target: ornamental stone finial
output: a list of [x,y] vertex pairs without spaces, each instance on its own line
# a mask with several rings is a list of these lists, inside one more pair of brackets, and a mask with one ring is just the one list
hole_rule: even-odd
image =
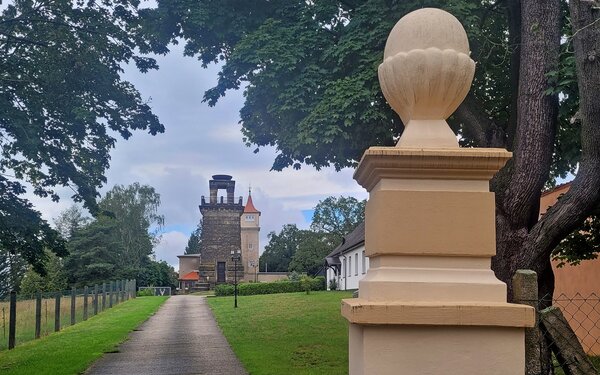
[[384,60],[378,70],[380,84],[385,97],[392,107],[399,115],[405,125],[405,129],[396,147],[417,148],[457,148],[459,143],[445,120],[456,110],[468,93],[475,72],[475,62],[469,57],[470,51],[466,32],[458,20],[448,12],[433,8],[424,8],[410,13],[399,20],[390,33],[384,50]]

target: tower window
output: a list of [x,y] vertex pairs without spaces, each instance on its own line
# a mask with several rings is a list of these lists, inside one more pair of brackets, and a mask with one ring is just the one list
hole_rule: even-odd
[[252,243],[248,243],[248,249],[251,250],[253,249],[253,244]]
[[245,218],[246,221],[254,221],[255,219],[255,215],[246,215]]

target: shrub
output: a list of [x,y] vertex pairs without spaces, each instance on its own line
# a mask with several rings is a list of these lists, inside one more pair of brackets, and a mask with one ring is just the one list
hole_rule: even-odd
[[[305,286],[302,281],[281,281],[265,283],[243,283],[238,285],[238,295],[252,295],[267,294],[284,293],[299,292],[309,290],[325,290],[325,282],[323,277],[311,278],[306,276]],[[220,284],[215,287],[215,296],[230,296],[234,294],[234,286],[229,284]]]
[[215,286],[215,296],[226,296],[233,295],[234,293],[234,286],[229,284],[219,284]]
[[305,294],[310,294],[311,286],[311,278],[305,275],[301,278],[300,282],[302,289],[307,293]]
[[141,297],[142,296],[154,296],[154,290],[152,289],[142,289],[137,291],[137,296]]

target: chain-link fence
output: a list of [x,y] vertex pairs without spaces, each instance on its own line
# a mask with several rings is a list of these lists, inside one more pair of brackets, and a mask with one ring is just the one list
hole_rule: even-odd
[[529,270],[518,270],[512,280],[514,302],[527,305],[535,308],[536,316],[535,326],[525,330],[525,375],[592,375],[599,374],[600,366],[600,298],[597,294],[581,295],[583,294],[547,296],[538,297],[538,286],[536,273]]
[[0,321],[1,327],[0,336],[0,350],[10,349],[19,344],[59,331],[64,328],[81,322],[135,296],[136,288],[136,280],[120,280],[92,286],[53,292],[42,292],[31,295],[20,294],[12,292],[7,299],[0,300]]
[[598,374],[600,369],[600,296],[596,294],[582,295],[578,293],[571,296],[563,294],[554,297],[546,296],[539,299],[537,311],[541,335],[547,350],[540,350],[541,359],[551,363],[549,373],[553,371],[555,375],[570,374],[582,374],[589,375]]

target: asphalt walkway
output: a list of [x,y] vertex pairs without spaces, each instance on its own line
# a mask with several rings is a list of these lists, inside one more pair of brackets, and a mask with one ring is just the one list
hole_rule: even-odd
[[231,349],[218,327],[211,311],[206,302],[205,297],[183,295],[170,297],[156,314],[129,335],[129,339],[121,345],[117,353],[107,353],[84,373],[90,375],[125,374],[129,375],[174,374],[233,375],[248,375]]

